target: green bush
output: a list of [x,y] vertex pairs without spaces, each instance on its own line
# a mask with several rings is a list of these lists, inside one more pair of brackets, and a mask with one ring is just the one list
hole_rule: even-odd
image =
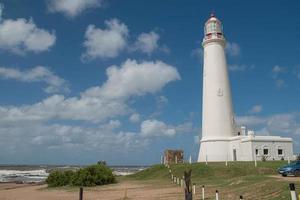
[[115,178],[113,174],[111,169],[102,164],[98,164],[96,165],[92,165],[78,170],[78,171],[74,172],[69,170],[67,171],[57,171],[51,172],[46,181],[49,187],[70,186],[91,186],[102,185],[106,184],[113,183],[115,182]]
[[76,173],[70,170],[66,170],[68,171],[55,171],[51,173],[50,174],[46,180],[46,182],[50,187],[61,186],[70,185],[71,183],[72,178],[74,175]]

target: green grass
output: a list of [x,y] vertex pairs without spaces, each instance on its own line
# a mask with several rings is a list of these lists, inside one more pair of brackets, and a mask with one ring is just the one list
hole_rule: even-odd
[[[227,167],[224,163],[210,163],[206,165],[202,163],[188,164],[183,164],[171,165],[170,168],[176,177],[182,177],[185,170],[192,169],[192,182],[196,184],[199,189],[204,184],[207,192],[207,194],[213,199],[215,190],[219,190],[222,197],[222,199],[238,199],[239,195],[243,195],[247,199],[260,199],[262,200],[267,199],[269,200],[290,199],[289,186],[290,181],[271,177],[270,176],[277,174],[276,170],[281,166],[288,163],[285,161],[270,161],[266,162],[258,162],[258,167],[255,167],[253,162],[229,162]],[[155,165],[150,168],[128,177],[130,179],[147,181],[168,182],[172,184],[169,173],[169,169],[162,165]],[[300,193],[300,178],[295,183]]]

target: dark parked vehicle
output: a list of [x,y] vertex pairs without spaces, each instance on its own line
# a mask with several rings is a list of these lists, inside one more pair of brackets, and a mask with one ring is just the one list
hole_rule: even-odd
[[296,176],[300,176],[300,161],[295,161],[288,165],[283,166],[278,169],[278,173],[282,175],[283,176],[292,175]]

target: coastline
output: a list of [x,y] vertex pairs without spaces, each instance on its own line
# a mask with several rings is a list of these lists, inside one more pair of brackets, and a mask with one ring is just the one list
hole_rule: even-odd
[[[24,184],[28,183],[30,184],[39,183],[43,183],[46,179],[51,171],[56,170],[62,171],[67,170],[76,170],[85,166],[73,165],[0,165],[0,183],[9,183]],[[125,176],[134,174],[148,168],[150,166],[136,166],[138,165],[130,166],[123,166],[107,166],[112,169],[115,176]]]

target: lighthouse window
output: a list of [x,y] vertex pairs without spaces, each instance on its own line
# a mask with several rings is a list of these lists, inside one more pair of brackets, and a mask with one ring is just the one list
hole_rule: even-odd
[[255,154],[258,155],[258,151],[259,153],[258,149],[255,149]]
[[278,149],[278,155],[283,155],[283,149]]
[[263,148],[263,153],[264,155],[268,155],[269,153],[268,149],[266,147],[264,150]]
[[211,25],[211,30],[214,31],[215,31],[217,27],[215,22],[212,22]]

